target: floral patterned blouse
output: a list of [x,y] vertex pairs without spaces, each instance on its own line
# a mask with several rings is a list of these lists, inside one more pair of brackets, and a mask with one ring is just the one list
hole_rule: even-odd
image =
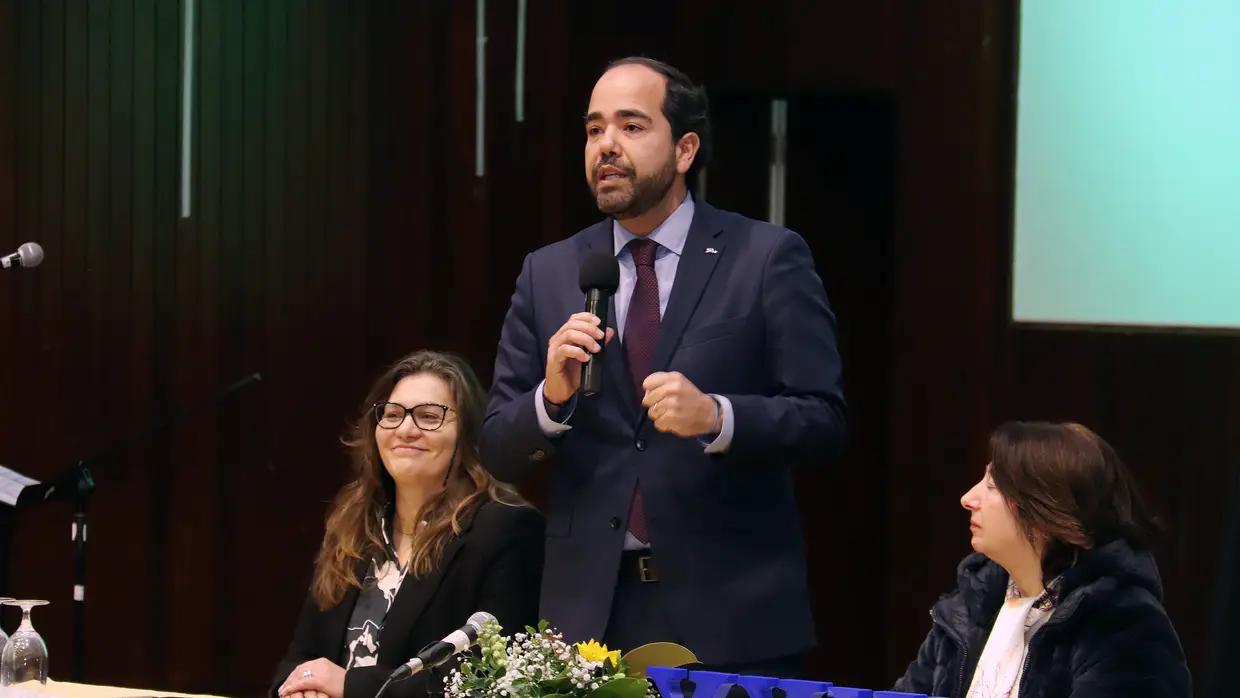
[[388,512],[378,514],[385,545],[381,558],[372,559],[367,575],[362,581],[356,604],[346,630],[343,669],[376,665],[379,651],[379,636],[387,614],[407,572],[407,567],[401,567],[392,542],[390,507]]

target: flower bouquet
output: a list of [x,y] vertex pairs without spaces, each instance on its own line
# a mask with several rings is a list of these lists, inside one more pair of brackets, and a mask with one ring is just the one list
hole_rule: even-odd
[[628,666],[618,650],[610,650],[594,641],[569,645],[544,620],[535,628],[529,627],[509,638],[501,634],[502,628],[493,621],[487,621],[478,633],[478,649],[463,657],[459,666],[444,679],[446,698],[641,698],[657,695],[648,680],[630,675]]

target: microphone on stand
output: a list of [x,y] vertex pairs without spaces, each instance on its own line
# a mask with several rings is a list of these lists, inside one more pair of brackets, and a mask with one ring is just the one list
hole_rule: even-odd
[[470,616],[465,625],[449,634],[442,640],[429,644],[414,657],[393,671],[388,680],[389,683],[409,677],[424,670],[440,666],[453,656],[464,651],[477,642],[478,635],[484,623],[489,620],[494,621],[494,615],[480,611]]
[[[597,316],[600,320],[600,327],[605,333],[608,321],[609,302],[619,287],[619,266],[615,255],[609,250],[600,249],[589,253],[582,261],[579,271],[579,285],[586,297],[585,311]],[[602,359],[606,344],[605,337],[599,341],[600,348],[583,367],[580,389],[581,395],[592,396],[600,393],[603,375]]]
[[14,266],[25,267],[36,267],[44,260],[44,252],[42,248],[38,243],[32,242],[27,242],[19,247],[16,252],[0,257],[0,265],[4,268],[9,268]]

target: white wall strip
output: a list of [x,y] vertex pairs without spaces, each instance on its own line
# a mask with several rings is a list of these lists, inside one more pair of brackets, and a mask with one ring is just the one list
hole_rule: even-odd
[[184,29],[182,53],[182,62],[183,72],[182,76],[181,171],[181,219],[188,219],[191,214],[192,178],[193,108],[194,56],[195,0],[183,0],[183,25]]
[[527,0],[518,0],[515,72],[515,118],[518,123],[524,122],[525,65]]
[[771,152],[768,201],[768,221],[775,225],[784,226],[786,186],[787,124],[787,101],[783,99],[773,99],[771,105]]
[[486,0],[477,0],[476,35],[476,151],[475,174],[480,178],[485,175],[485,100],[486,85],[485,81],[486,35]]

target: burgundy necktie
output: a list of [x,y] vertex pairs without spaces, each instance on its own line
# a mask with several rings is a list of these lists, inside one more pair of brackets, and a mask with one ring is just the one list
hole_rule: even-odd
[[[643,382],[649,374],[660,328],[660,304],[658,283],[654,265],[658,243],[650,239],[640,238],[631,241],[628,246],[636,267],[636,281],[625,321],[623,342],[636,397],[639,403],[644,396]],[[629,531],[642,543],[648,542],[640,485],[638,481],[629,515]]]

